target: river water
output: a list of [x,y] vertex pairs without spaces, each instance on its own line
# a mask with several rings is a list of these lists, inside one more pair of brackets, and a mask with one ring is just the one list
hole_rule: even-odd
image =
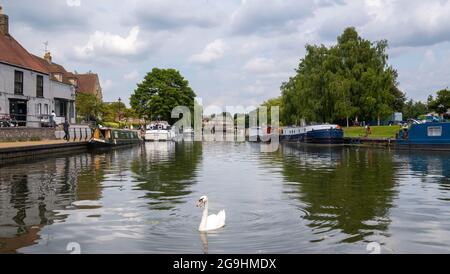
[[[110,151],[53,156],[0,167],[0,253],[68,253],[72,251],[84,253],[369,253],[367,245],[373,242],[380,245],[380,253],[450,253],[450,154],[341,147],[327,147],[284,145],[275,153],[262,153],[258,144],[245,143],[206,142],[202,143],[148,143],[144,145]],[[208,195],[210,214],[225,208],[227,216],[226,226],[218,231],[203,233],[197,231],[202,211],[194,205],[201,195]]]

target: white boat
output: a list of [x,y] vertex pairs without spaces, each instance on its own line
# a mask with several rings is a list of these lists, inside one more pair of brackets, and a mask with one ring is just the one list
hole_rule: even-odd
[[175,134],[168,123],[166,122],[156,122],[149,125],[148,125],[144,136],[144,140],[147,141],[171,141],[175,138]]
[[194,139],[194,129],[192,128],[187,128],[183,130],[183,140],[186,141],[193,141]]

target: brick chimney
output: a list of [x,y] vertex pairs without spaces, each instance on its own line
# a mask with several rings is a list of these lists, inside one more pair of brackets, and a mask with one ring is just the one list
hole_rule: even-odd
[[52,60],[51,53],[48,51],[47,51],[44,56],[44,59],[50,64],[52,64]]
[[3,35],[8,35],[9,33],[9,19],[7,15],[5,14],[3,14],[3,9],[0,5],[0,34]]

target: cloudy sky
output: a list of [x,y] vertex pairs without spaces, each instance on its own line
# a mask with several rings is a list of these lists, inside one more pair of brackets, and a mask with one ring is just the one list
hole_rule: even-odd
[[185,76],[194,90],[206,105],[231,106],[241,105],[246,106],[257,105],[266,99],[280,95],[279,85],[293,74],[299,60],[305,53],[304,44],[333,44],[346,26],[355,26],[363,37],[372,40],[389,39],[390,64],[398,70],[400,86],[410,99],[425,100],[430,93],[450,85],[450,2],[442,0],[431,1],[411,0],[390,1],[384,0],[317,0],[313,1],[293,0],[60,0],[0,0],[10,18],[10,31],[31,53],[43,55],[44,47],[43,42],[47,40],[54,61],[63,65],[69,70],[81,72],[93,71],[100,74],[105,101],[114,101],[120,97],[127,102],[136,85],[152,67],[176,68]]

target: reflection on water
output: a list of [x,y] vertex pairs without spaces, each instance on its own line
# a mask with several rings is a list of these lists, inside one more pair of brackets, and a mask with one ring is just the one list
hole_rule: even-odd
[[194,183],[193,179],[195,176],[196,168],[201,159],[202,151],[201,143],[181,143],[176,146],[173,142],[153,142],[147,144],[144,148],[141,156],[132,161],[131,166],[136,181],[139,182],[136,186],[138,189],[146,191],[145,197],[149,199],[148,203],[152,209],[163,209],[165,210],[173,208],[178,203],[182,202],[181,198],[191,193],[190,186]]
[[38,232],[43,226],[51,225],[56,222],[64,220],[65,216],[56,214],[56,210],[69,206],[73,201],[85,199],[95,200],[100,198],[100,184],[103,179],[102,172],[95,163],[100,159],[94,155],[83,154],[72,157],[38,161],[34,163],[25,163],[1,168],[0,179],[0,252],[13,252],[21,247],[33,244],[33,242],[39,239]]
[[325,241],[324,235],[336,235],[331,231],[338,231],[342,242],[350,243],[358,242],[375,233],[386,233],[390,222],[388,211],[393,205],[393,200],[396,194],[395,183],[395,173],[396,165],[393,161],[391,152],[377,150],[344,150],[340,148],[318,149],[291,147],[285,146],[283,153],[288,160],[283,162],[283,171],[287,187],[286,193],[291,197],[297,197],[303,206],[303,210],[307,213],[304,217],[316,238],[311,241],[316,242]]
[[[261,153],[257,145],[248,143],[185,143],[149,143],[144,146],[94,153],[82,153],[70,156],[63,155],[0,167],[0,253],[66,253],[67,243],[79,243],[82,253],[321,253],[351,252],[366,253],[366,244],[375,241],[382,245],[381,253],[418,252],[450,252],[450,154],[332,147],[284,145],[279,151],[272,153]],[[223,208],[228,212],[225,229],[201,234],[197,231],[202,211],[194,206],[199,196],[207,194],[212,214]]]

